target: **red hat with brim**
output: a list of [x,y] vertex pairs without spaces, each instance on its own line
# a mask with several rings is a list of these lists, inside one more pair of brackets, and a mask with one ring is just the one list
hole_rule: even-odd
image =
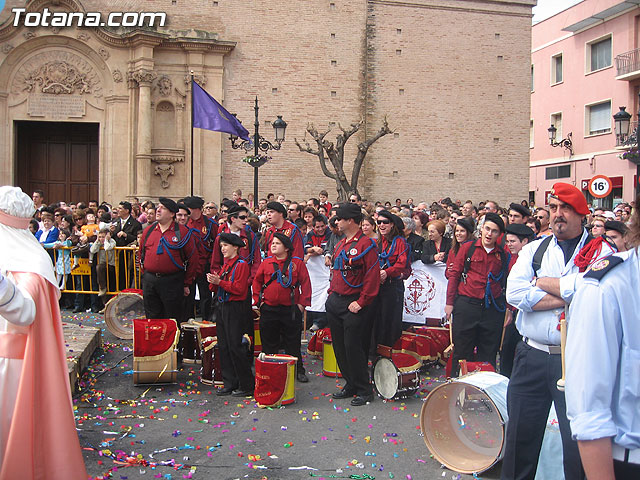
[[561,182],[559,182],[554,184],[550,192],[550,196],[554,197],[563,202],[572,206],[577,213],[582,215],[586,215],[590,214],[586,199],[580,190],[573,185]]

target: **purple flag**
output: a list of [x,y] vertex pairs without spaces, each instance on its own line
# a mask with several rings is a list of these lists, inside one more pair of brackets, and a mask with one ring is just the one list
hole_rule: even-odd
[[242,125],[238,119],[230,113],[194,81],[192,81],[193,103],[193,123],[192,127],[197,128],[228,133],[239,137],[245,140],[249,140],[249,132]]

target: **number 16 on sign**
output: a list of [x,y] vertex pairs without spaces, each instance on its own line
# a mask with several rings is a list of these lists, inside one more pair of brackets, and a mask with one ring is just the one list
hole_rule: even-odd
[[590,180],[588,188],[589,192],[593,197],[598,198],[603,198],[608,196],[611,192],[613,187],[612,182],[610,178],[604,175],[596,175]]

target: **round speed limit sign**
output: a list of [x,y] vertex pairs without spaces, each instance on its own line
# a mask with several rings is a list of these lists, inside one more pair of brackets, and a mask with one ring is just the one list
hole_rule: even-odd
[[588,189],[591,195],[596,198],[603,198],[608,196],[611,192],[613,187],[612,182],[610,178],[604,175],[596,175],[590,180],[589,184]]

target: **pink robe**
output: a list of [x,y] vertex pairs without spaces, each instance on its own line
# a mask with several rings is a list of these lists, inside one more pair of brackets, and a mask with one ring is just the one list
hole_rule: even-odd
[[69,480],[87,480],[87,475],[75,426],[61,320],[57,298],[57,289],[42,276],[32,273],[12,272],[14,279],[34,300],[36,307],[35,321],[29,327],[17,327],[14,332],[28,335],[14,410],[0,471],[0,480],[42,480],[54,478]]

